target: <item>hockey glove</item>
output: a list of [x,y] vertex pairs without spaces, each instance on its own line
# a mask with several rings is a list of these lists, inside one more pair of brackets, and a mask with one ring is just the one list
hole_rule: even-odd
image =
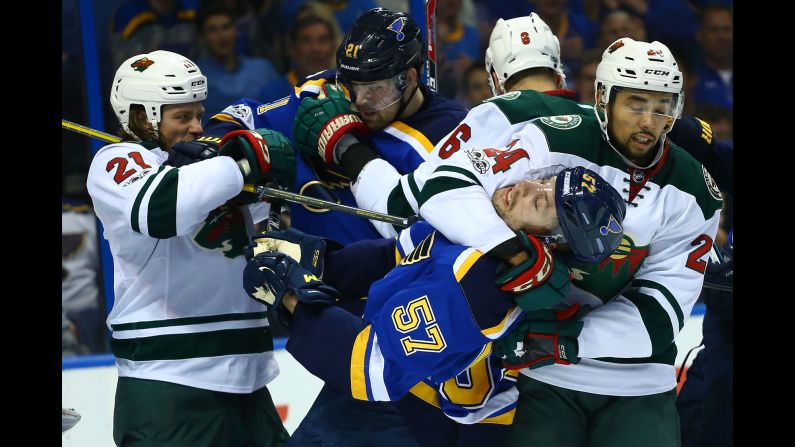
[[509,334],[493,343],[493,354],[502,359],[503,367],[510,370],[516,370],[526,368],[534,369],[554,364],[575,364],[579,362],[577,338],[582,330],[583,322],[579,320],[591,307],[575,304],[563,310],[543,310],[527,313],[517,327],[512,330]]
[[520,230],[516,239],[522,250],[527,253],[528,259],[517,265],[498,271],[498,276],[494,283],[503,291],[519,293],[540,285],[547,281],[554,272],[553,268],[555,261],[548,246],[535,237],[527,235],[524,231]]
[[245,183],[256,184],[272,181],[287,189],[293,189],[295,181],[295,161],[292,147],[284,135],[279,132],[267,129],[252,130],[236,130],[225,135],[220,144],[219,155],[229,156],[237,162],[241,169]]
[[289,290],[293,291],[297,297],[299,302],[310,304],[333,304],[339,301],[339,292],[331,286],[325,284],[310,271],[304,268],[296,261],[286,254],[277,252],[264,252],[255,256],[247,262],[243,276],[244,289],[251,298],[271,308],[279,309],[285,293]]
[[291,228],[286,230],[272,231],[267,231],[252,237],[252,242],[244,249],[247,261],[264,252],[280,252],[286,254],[295,260],[303,267],[318,278],[322,278],[324,270],[324,260],[326,251],[333,251],[343,247],[336,241],[306,234],[298,230]]
[[179,142],[173,145],[169,152],[168,157],[164,163],[165,165],[172,166],[177,168],[197,162],[212,158],[218,155],[218,150],[216,146],[205,142],[193,141],[191,142]]
[[[368,129],[359,116],[351,111],[350,102],[341,91],[331,84],[327,84],[322,87],[325,94],[325,98],[304,98],[300,103],[293,126],[293,134],[298,150],[311,159],[319,159],[328,164],[339,164],[341,153],[335,157],[335,147],[342,137],[350,132],[358,137],[362,137],[368,133]],[[353,142],[359,142],[357,137]]]

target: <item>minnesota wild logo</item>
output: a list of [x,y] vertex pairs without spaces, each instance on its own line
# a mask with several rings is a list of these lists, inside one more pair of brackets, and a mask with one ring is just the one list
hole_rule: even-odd
[[560,116],[542,117],[540,119],[541,122],[549,126],[554,128],[566,130],[575,128],[581,124],[582,120],[581,116],[576,115],[558,115]]
[[571,264],[572,281],[575,286],[594,295],[605,302],[613,298],[630,282],[641,266],[649,252],[649,246],[637,246],[629,235],[625,233],[619,246],[609,257],[597,264],[589,264],[576,262]]
[[155,62],[145,57],[142,58],[137,60],[132,63],[131,66],[134,69],[139,72],[143,72],[144,71]]
[[220,251],[225,257],[232,258],[243,255],[243,248],[247,245],[249,240],[246,228],[245,214],[236,207],[226,205],[222,205],[209,213],[203,224],[194,237],[194,241],[199,245],[207,249]]

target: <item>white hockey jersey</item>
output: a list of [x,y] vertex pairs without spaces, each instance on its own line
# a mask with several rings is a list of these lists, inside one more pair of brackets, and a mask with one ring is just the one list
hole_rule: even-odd
[[717,230],[722,198],[708,172],[680,147],[666,145],[663,158],[649,170],[630,170],[620,155],[603,140],[598,122],[591,116],[567,115],[540,118],[513,135],[509,145],[501,149],[472,149],[459,151],[437,167],[425,182],[419,200],[420,215],[455,243],[471,246],[485,252],[515,235],[497,215],[491,203],[491,196],[496,189],[529,178],[539,178],[539,172],[551,166],[583,166],[597,172],[630,202],[623,225],[625,233],[621,246],[607,259],[599,264],[571,263],[573,289],[565,302],[587,303],[597,307],[584,317],[584,329],[578,338],[581,363],[573,365],[553,365],[522,373],[541,381],[565,388],[597,394],[623,396],[646,395],[667,391],[675,387],[675,339],[700,292],[707,258]]
[[[475,148],[499,148],[508,144],[513,134],[521,130],[528,121],[543,116],[573,114],[592,116],[594,107],[573,101],[574,92],[569,90],[558,90],[547,92],[524,90],[509,93],[488,99],[472,109],[456,128],[436,144],[426,160],[411,173],[401,176],[396,169],[384,160],[373,160],[364,167],[351,187],[359,207],[378,212],[403,216],[420,212],[417,200],[425,182],[439,164],[460,150]],[[371,221],[383,237],[395,237],[398,233],[392,225],[382,222]]]
[[249,298],[242,287],[242,274],[245,264],[242,248],[253,231],[253,222],[266,218],[270,207],[266,203],[240,207],[223,205],[242,190],[243,180],[234,159],[221,156],[178,168],[163,165],[168,153],[156,148],[148,150],[140,144],[120,143],[104,147],[95,156],[89,169],[87,186],[113,256],[115,304],[108,318],[108,325],[112,331],[111,347],[121,376],[158,380],[204,389],[234,393],[248,393],[263,387],[278,374],[265,306]]

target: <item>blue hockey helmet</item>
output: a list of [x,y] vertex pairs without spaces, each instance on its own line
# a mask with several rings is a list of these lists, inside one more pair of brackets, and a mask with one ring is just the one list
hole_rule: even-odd
[[[400,77],[409,67],[415,67],[420,75],[425,56],[425,48],[419,28],[411,16],[404,12],[397,12],[384,8],[375,8],[366,12],[356,20],[338,48],[337,55],[338,80],[350,89],[350,81],[369,82]],[[405,90],[405,80],[401,79],[400,91]]]
[[558,173],[555,189],[555,200],[558,219],[565,241],[571,248],[576,258],[581,261],[595,263],[606,259],[621,243],[623,236],[623,220],[626,214],[626,205],[624,199],[611,185],[594,171],[579,166],[574,168],[567,168]]

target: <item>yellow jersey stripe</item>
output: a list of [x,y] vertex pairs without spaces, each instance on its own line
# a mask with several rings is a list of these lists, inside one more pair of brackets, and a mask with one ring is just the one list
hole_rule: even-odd
[[504,331],[507,326],[515,320],[516,316],[515,314],[516,306],[515,306],[509,310],[503,320],[495,326],[482,330],[481,333],[485,336],[489,336],[499,332]]
[[516,408],[514,408],[509,411],[498,416],[491,417],[489,418],[485,418],[477,423],[488,423],[502,425],[511,425],[515,416]]
[[472,368],[472,366],[485,359],[491,353],[492,349],[492,342],[490,342],[485,345],[484,346],[481,352],[476,359],[472,362],[470,364],[467,368],[467,369]]
[[461,280],[478,259],[484,254],[479,251],[473,251],[464,261],[460,268],[455,271],[455,276],[457,281],[460,282]]
[[393,123],[392,122],[391,127],[393,127],[404,134],[412,138],[424,148],[426,152],[430,154],[432,152],[434,145],[429,141],[427,137],[419,131],[404,123],[400,121],[397,121]]
[[402,259],[400,252],[396,245],[395,252],[396,265],[399,265]]
[[357,336],[354,343],[352,352],[350,370],[351,390],[353,398],[368,401],[366,385],[365,368],[365,361],[367,348],[371,330],[371,325],[367,325]]
[[240,123],[230,116],[222,113],[221,113],[214,115],[210,118],[228,122],[234,123],[239,125]]
[[289,102],[289,95],[277,101],[262,105],[257,108],[257,114],[261,114],[269,110],[285,105]]
[[410,389],[409,392],[427,403],[436,407],[441,408],[439,401],[437,390],[433,388],[424,382],[420,382]]
[[123,30],[122,35],[124,39],[128,39],[134,32],[139,26],[146,22],[150,21],[154,21],[156,17],[155,13],[151,11],[145,11],[133,17]]

